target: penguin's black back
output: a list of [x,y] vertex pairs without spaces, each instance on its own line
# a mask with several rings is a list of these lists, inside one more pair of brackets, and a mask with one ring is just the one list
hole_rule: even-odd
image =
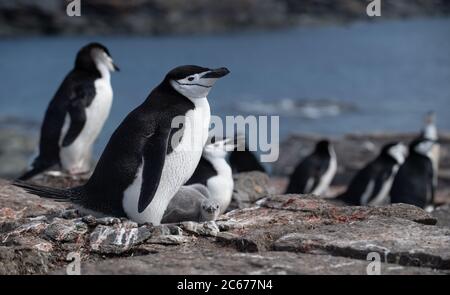
[[152,141],[152,135],[162,129],[169,130],[170,134],[167,154],[171,153],[173,147],[170,147],[171,137],[178,129],[171,129],[172,119],[177,116],[182,116],[195,107],[191,101],[174,90],[170,85],[168,79],[166,79],[152,91],[146,101],[128,115],[114,132],[105,148],[91,177],[83,188],[84,196],[82,202],[85,207],[118,216],[125,216],[122,205],[123,192],[131,185],[135,178],[138,169],[142,162],[143,154],[147,141]]
[[266,172],[265,168],[263,167],[254,154],[245,147],[245,151],[239,151],[235,150],[231,152],[228,160],[232,169],[233,173],[237,173],[255,171]]
[[186,183],[186,185],[195,184],[202,184],[206,186],[207,182],[210,178],[218,175],[218,173],[214,167],[206,158],[202,156],[198,165],[194,173],[191,177]]
[[406,160],[400,169],[394,181],[391,191],[391,203],[404,203],[413,205],[424,208],[431,202],[432,203],[434,198],[433,183],[433,168],[431,160],[425,156],[415,153],[411,153]]

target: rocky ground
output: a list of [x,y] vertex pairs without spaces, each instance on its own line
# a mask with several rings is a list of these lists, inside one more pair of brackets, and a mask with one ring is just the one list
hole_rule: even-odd
[[[72,0],[43,0],[39,1],[29,0],[17,0],[15,1],[0,1],[0,36],[15,36],[19,34],[131,34],[147,35],[152,34],[181,34],[226,32],[247,29],[269,29],[304,24],[339,23],[362,19],[367,20],[366,7],[370,0],[348,0],[344,1],[314,0],[297,1],[293,0],[233,0],[221,1],[193,0],[189,1],[179,0],[145,0],[125,1],[97,0],[81,1],[81,17],[67,17],[66,6]],[[382,18],[399,18],[417,16],[437,16],[450,14],[450,3],[445,0],[382,0]]]
[[[416,207],[400,204],[382,207],[343,207],[313,196],[287,195],[274,194],[267,176],[257,172],[236,175],[236,186],[234,196],[234,210],[222,215],[216,222],[198,223],[189,222],[156,226],[146,224],[140,225],[125,219],[82,216],[68,204],[46,200],[28,194],[4,181],[0,181],[0,274],[65,274],[69,263],[67,259],[68,255],[81,255],[81,274],[365,274],[368,265],[367,254],[377,251],[382,261],[381,274],[450,274],[450,209],[448,205],[430,214]],[[70,185],[67,179],[48,177],[39,181],[56,187]]]
[[[413,206],[397,205],[381,207],[344,207],[330,200],[310,196],[282,195],[289,174],[296,164],[292,159],[300,159],[310,152],[318,138],[314,136],[292,136],[282,143],[279,161],[272,165],[272,176],[256,172],[235,175],[235,188],[230,211],[220,217],[216,222],[171,224],[162,226],[142,225],[123,219],[82,216],[68,204],[38,198],[10,185],[8,180],[0,180],[0,274],[65,274],[68,265],[67,256],[75,253],[81,257],[81,272],[85,274],[342,274],[366,274],[368,252],[378,252],[383,262],[381,269],[382,274],[450,274],[450,135],[441,134],[442,144],[440,182],[437,201],[442,205],[430,214]],[[339,159],[339,171],[329,197],[343,189],[354,172],[375,156],[383,144],[395,139],[409,141],[414,134],[381,134],[377,135],[353,135],[333,139]],[[0,133],[0,169],[0,177],[12,179],[23,170],[36,142],[36,133],[31,124],[26,128],[18,128],[16,124],[3,124]],[[46,175],[33,179],[35,183],[57,187],[69,187],[86,182],[86,177],[71,178]]]

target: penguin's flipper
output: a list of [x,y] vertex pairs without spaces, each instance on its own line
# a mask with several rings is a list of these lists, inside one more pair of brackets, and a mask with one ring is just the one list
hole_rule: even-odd
[[151,202],[157,190],[161,177],[166,155],[167,153],[169,139],[170,129],[157,130],[153,135],[151,135],[144,147],[143,160],[142,184],[138,204],[138,212],[142,213]]
[[90,83],[82,83],[75,87],[68,108],[68,112],[70,116],[70,126],[63,140],[62,145],[64,147],[68,146],[73,143],[78,136],[81,132],[86,122],[86,113],[85,108],[89,106],[92,102],[96,94],[94,86]]
[[70,116],[70,126],[63,140],[62,145],[64,147],[68,146],[73,143],[78,136],[81,132],[86,122],[86,116],[85,107],[81,100],[71,101],[68,112]]

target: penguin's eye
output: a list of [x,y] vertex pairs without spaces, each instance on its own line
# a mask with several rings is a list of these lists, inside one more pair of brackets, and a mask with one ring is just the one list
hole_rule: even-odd
[[193,81],[194,79],[194,77],[188,77],[188,81]]

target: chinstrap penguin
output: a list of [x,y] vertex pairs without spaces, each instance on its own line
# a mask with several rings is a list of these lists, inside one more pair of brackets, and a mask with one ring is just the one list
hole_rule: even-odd
[[177,191],[193,174],[201,157],[203,148],[207,140],[210,121],[210,109],[207,96],[215,82],[229,73],[227,68],[211,69],[191,65],[178,67],[170,71],[159,85],[153,90],[145,101],[128,115],[114,132],[103,152],[91,177],[85,185],[66,190],[56,189],[28,184],[18,181],[14,184],[34,194],[44,197],[71,201],[90,211],[116,216],[125,216],[136,222],[159,224],[170,201]]
[[165,212],[161,223],[177,223],[185,221],[203,222],[216,220],[220,212],[219,205],[211,198],[208,190],[204,185],[198,184],[194,184],[192,185],[182,186],[172,199],[169,204]]
[[390,195],[392,203],[404,203],[414,205],[422,208],[426,208],[433,205],[435,189],[434,186],[434,171],[431,156],[435,142],[425,139],[415,139],[410,145],[409,154],[405,162],[399,170],[391,189]]
[[74,67],[65,78],[49,104],[45,114],[41,129],[38,155],[33,161],[29,170],[18,179],[26,180],[56,165],[60,165],[63,171],[73,175],[89,171],[92,147],[102,128],[109,114],[112,104],[113,92],[110,81],[110,72],[119,71],[118,67],[115,65],[107,48],[99,43],[90,43],[79,50],[76,58]]
[[209,192],[210,198],[220,205],[220,214],[223,214],[226,210],[231,202],[234,184],[231,167],[226,160],[227,153],[234,148],[233,139],[225,139],[223,140],[215,141],[209,144],[205,145],[200,161],[192,177],[188,180],[186,184],[202,184],[206,186]]
[[322,140],[316,144],[314,151],[300,162],[291,175],[288,187],[285,193],[312,194],[321,196],[327,191],[337,172],[337,160],[335,151],[333,145],[327,140]]
[[392,186],[392,184],[400,166],[405,162],[405,158],[407,153],[407,149],[405,145],[401,143],[391,143],[386,145],[382,148],[381,152],[377,158],[368,164],[355,175],[347,189],[343,194],[336,198],[350,205],[374,205],[389,204],[389,192]]

